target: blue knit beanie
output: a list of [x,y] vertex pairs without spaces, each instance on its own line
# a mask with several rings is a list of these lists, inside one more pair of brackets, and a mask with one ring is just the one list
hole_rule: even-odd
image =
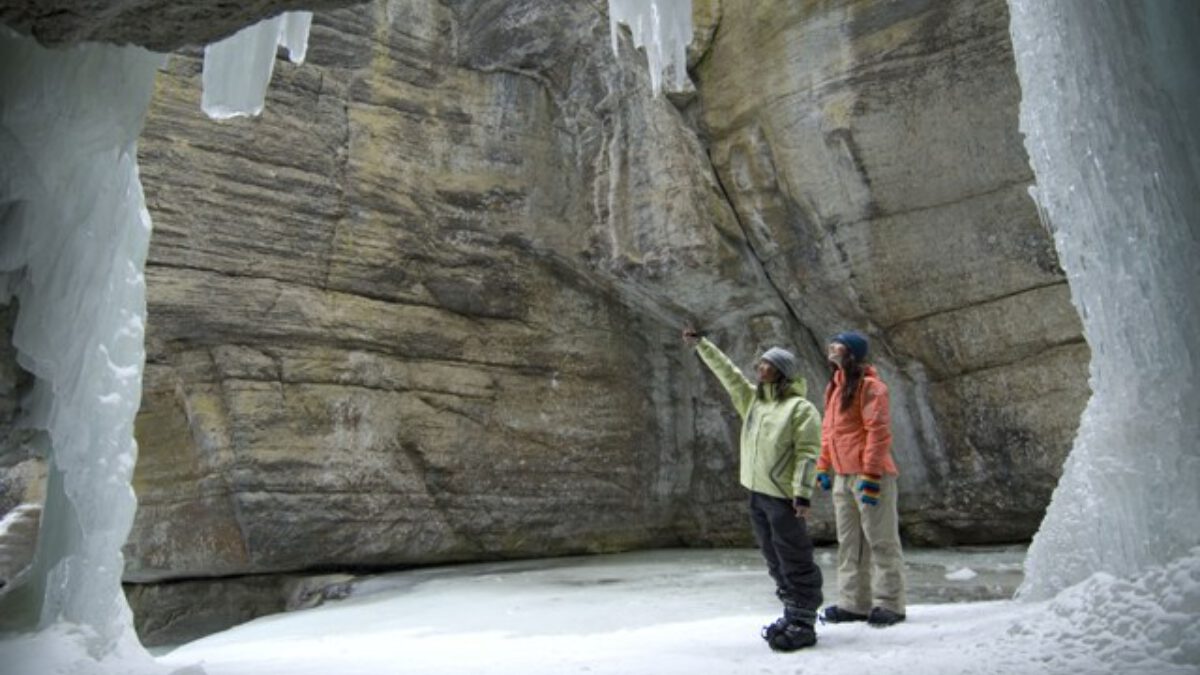
[[831,342],[835,342],[843,344],[850,352],[854,356],[855,360],[861,362],[866,358],[868,351],[868,341],[866,337],[855,331],[845,331],[837,334],[831,338]]

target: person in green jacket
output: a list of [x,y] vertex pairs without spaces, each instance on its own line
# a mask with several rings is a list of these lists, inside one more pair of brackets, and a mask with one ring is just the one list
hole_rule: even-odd
[[757,383],[752,383],[724,353],[692,328],[684,328],[683,341],[694,349],[728,392],[742,421],[740,445],[740,483],[750,491],[749,512],[755,536],[784,607],[782,618],[762,629],[762,636],[774,651],[794,651],[817,643],[815,629],[816,611],[822,602],[822,573],[813,556],[813,547],[806,525],[821,443],[821,419],[817,408],[805,398],[806,386],[793,353],[776,346],[766,351],[756,364]]

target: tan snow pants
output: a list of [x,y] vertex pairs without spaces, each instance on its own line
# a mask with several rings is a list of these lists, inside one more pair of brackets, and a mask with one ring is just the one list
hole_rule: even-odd
[[883,476],[878,503],[874,505],[863,504],[858,486],[861,476],[855,474],[839,475],[835,479],[832,487],[838,545],[838,608],[862,614],[877,606],[901,614],[905,613],[905,583],[903,558],[898,529],[897,501],[898,495],[896,476]]

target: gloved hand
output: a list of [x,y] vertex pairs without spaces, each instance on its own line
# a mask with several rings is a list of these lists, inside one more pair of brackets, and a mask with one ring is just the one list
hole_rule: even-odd
[[829,491],[832,486],[832,478],[828,471],[819,471],[816,476],[817,481],[823,491]]
[[880,482],[881,476],[873,474],[861,474],[858,489],[861,493],[861,500],[863,504],[870,505],[877,505],[881,487]]

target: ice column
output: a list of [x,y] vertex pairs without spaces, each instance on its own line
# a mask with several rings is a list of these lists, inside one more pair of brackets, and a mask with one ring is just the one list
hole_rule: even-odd
[[653,91],[656,95],[662,90],[664,76],[670,78],[669,87],[674,90],[682,90],[687,82],[687,65],[686,50],[693,37],[691,14],[692,10],[691,0],[608,0],[613,55],[618,54],[618,23],[624,23],[630,27],[635,48],[645,48]]
[[[93,45],[49,50],[0,26],[0,301],[20,301],[13,339],[20,364],[37,378],[32,398],[23,403],[26,424],[47,430],[51,446],[47,458],[49,478],[38,546],[30,570],[11,591],[0,597],[0,628],[71,636],[41,652],[38,668],[25,668],[14,642],[0,643],[0,661],[16,672],[57,672],[47,661],[85,657],[99,661],[119,654],[149,657],[138,644],[121,585],[123,547],[136,509],[131,480],[136,452],[132,428],[140,400],[145,306],[143,268],[151,228],[137,172],[135,146],[162,57],[140,49]],[[121,670],[141,673],[127,662]]]
[[1044,598],[1101,570],[1125,577],[1180,558],[1200,543],[1200,410],[1197,383],[1200,360],[1200,90],[1200,5],[1192,0],[1129,2],[1125,0],[1009,0],[1012,37],[1022,95],[1020,123],[1037,182],[1035,196],[1048,219],[1092,353],[1090,382],[1093,393],[1046,516],[1027,557],[1022,597]]
[[202,110],[212,118],[223,119],[239,116],[257,116],[263,111],[266,91],[272,75],[277,48],[281,46],[287,48],[292,63],[302,63],[305,57],[312,18],[312,12],[288,12],[243,29],[230,37],[206,47],[202,79]]

